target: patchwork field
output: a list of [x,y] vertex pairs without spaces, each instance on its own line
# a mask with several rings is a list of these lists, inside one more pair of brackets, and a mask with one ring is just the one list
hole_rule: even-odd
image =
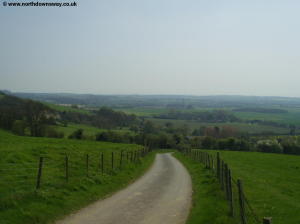
[[290,124],[299,125],[300,123],[300,109],[296,108],[292,108],[294,109],[285,109],[289,112],[287,113],[280,113],[276,114],[272,113],[266,113],[246,112],[234,112],[235,115],[239,118],[246,120],[258,120],[271,121],[280,123],[285,124]]
[[185,120],[162,119],[153,118],[147,118],[157,124],[161,125],[165,125],[165,123],[170,122],[176,127],[181,127],[186,124],[192,130],[196,128],[200,128],[202,126],[207,126],[205,127],[213,126],[211,127],[218,126],[220,127],[225,126],[231,126],[235,128],[240,132],[245,133],[243,132],[247,132],[251,134],[257,134],[267,132],[271,132],[278,135],[283,134],[287,134],[289,133],[289,129],[285,128],[274,127],[265,125],[255,124],[237,123],[239,122],[227,123],[208,123],[195,121]]

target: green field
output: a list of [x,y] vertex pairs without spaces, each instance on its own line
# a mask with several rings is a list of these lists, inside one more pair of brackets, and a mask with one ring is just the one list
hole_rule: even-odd
[[[131,153],[140,150],[141,146],[130,144],[124,144],[108,143],[92,141],[42,138],[25,137],[15,136],[5,131],[0,130],[0,190],[1,194],[0,203],[0,224],[9,224],[13,223],[18,224],[42,224],[63,216],[123,187],[145,171],[153,161],[154,155],[152,154],[136,162],[130,162]],[[36,179],[38,171],[38,162],[41,155],[44,159],[43,170],[42,175],[40,189],[35,192],[36,184]],[[67,154],[69,161],[69,174],[68,183],[66,180],[66,174],[65,157]],[[102,174],[101,159],[101,152],[104,156],[104,171]],[[114,168],[112,168],[112,152],[114,152]],[[120,162],[121,151],[123,151],[122,164]],[[89,159],[87,164],[87,153]]]
[[181,127],[186,124],[191,130],[202,127],[202,126],[209,127],[220,126],[218,127],[227,126],[231,126],[237,129],[238,132],[244,133],[246,132],[252,134],[256,134],[266,132],[271,132],[275,134],[287,134],[289,133],[289,129],[285,128],[274,127],[265,125],[255,124],[250,124],[234,122],[230,123],[209,123],[190,120],[181,120],[165,119],[149,118],[147,119],[159,125],[165,125],[165,123],[170,122],[176,127]]
[[149,116],[158,115],[164,113],[166,113],[170,111],[170,109],[162,107],[137,107],[133,108],[113,108],[116,110],[122,111],[128,114],[134,114],[138,116]]
[[[96,134],[106,131],[109,131],[106,129],[102,129],[92,126],[81,124],[68,124],[66,127],[62,126],[51,126],[54,128],[58,131],[63,132],[65,137],[66,138],[75,131],[79,129],[83,129],[83,135],[88,139],[95,139]],[[121,132],[123,133],[127,132],[128,133],[132,133],[129,129],[124,127],[125,128],[119,129],[112,129],[111,131],[117,132]]]
[[75,112],[85,114],[91,114],[91,111],[85,109],[77,108],[72,108],[74,107],[60,105],[48,103],[47,102],[43,102],[44,104],[53,109],[57,111],[64,112],[62,111],[69,112]]
[[246,120],[256,120],[271,121],[284,124],[289,124],[300,125],[300,109],[294,108],[292,109],[285,109],[289,112],[287,113],[277,113],[279,114],[273,113],[266,113],[246,112],[233,112],[238,118]]
[[[250,124],[242,122],[226,123],[210,123],[188,120],[183,120],[163,119],[153,118],[153,116],[167,113],[173,110],[165,107],[134,107],[136,108],[118,109],[131,114],[132,113],[138,116],[144,116],[148,119],[160,125],[163,125],[167,122],[171,122],[177,126],[181,126],[186,124],[192,129],[198,128],[201,126],[232,126],[236,128],[239,132],[253,134],[267,133],[282,134],[289,134],[290,128],[276,127],[268,125],[256,124]],[[219,108],[202,108],[196,107],[191,109],[176,109],[176,111],[189,112],[199,112],[215,110],[225,110],[233,113],[236,117],[245,121],[248,120],[254,120],[269,121],[284,124],[300,125],[300,108],[291,108],[267,107],[270,109],[284,109],[288,111],[288,113],[269,113],[247,112],[238,112],[232,111],[233,107]],[[298,129],[296,133],[299,133]]]
[[[272,217],[275,224],[300,224],[300,217],[299,213],[300,209],[300,172],[300,157],[298,156],[275,154],[271,154],[252,152],[221,151],[220,154],[221,158],[227,163],[232,170],[232,174],[235,179],[241,179],[243,182],[245,194],[259,217]],[[215,155],[217,151],[204,150]]]

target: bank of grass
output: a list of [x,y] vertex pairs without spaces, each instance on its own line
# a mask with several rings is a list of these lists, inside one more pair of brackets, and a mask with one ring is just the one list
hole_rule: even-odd
[[213,173],[198,162],[196,162],[184,156],[180,153],[176,152],[175,157],[180,160],[190,173],[192,179],[193,187],[193,202],[189,217],[186,224],[234,224],[236,223],[233,219],[229,217],[229,207],[227,202],[225,199],[224,194],[221,190],[218,182]]
[[[87,141],[60,139],[36,138],[15,136],[9,133],[0,130],[0,178],[1,176],[0,189],[1,194],[0,203],[0,224],[39,224],[50,223],[66,215],[83,207],[96,200],[103,198],[124,187],[143,174],[149,168],[153,161],[154,157],[154,152],[150,154],[136,163],[123,162],[121,169],[120,166],[120,152],[124,150],[124,161],[128,152],[132,152],[142,147],[137,145],[107,143],[91,141]],[[35,185],[37,170],[37,163],[39,156],[43,156],[45,161],[41,183],[41,188],[35,192]],[[69,155],[69,182],[67,183],[65,179],[64,167],[64,159],[65,155]],[[99,168],[100,153],[104,153],[105,159],[104,173],[102,174]],[[115,165],[114,170],[111,170],[111,153],[115,152]],[[85,164],[86,154],[89,154],[89,175],[87,178],[86,162]]]
[[[220,157],[228,164],[231,169],[233,178],[242,180],[245,194],[259,218],[266,217],[273,217],[273,222],[277,224],[300,224],[300,202],[300,156],[279,154],[252,152],[220,151]],[[211,150],[204,150],[207,152],[216,155],[217,151]]]

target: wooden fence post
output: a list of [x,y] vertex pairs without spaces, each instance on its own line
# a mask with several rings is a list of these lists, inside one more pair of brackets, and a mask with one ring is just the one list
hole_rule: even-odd
[[101,158],[101,170],[103,176],[104,173],[104,155],[102,151]]
[[243,187],[242,182],[239,178],[237,181],[238,189],[239,200],[240,212],[241,224],[246,224],[245,209],[244,198]]
[[205,153],[206,169],[207,168],[209,168],[209,157],[208,153]]
[[204,156],[204,153],[200,151],[199,152],[198,162],[199,160],[201,163],[201,156]]
[[87,154],[86,157],[86,174],[88,178],[89,176],[89,154]]
[[229,185],[228,180],[228,166],[225,162],[224,167],[224,182],[226,195],[226,199],[229,200],[229,188],[228,183]]
[[111,157],[111,168],[113,172],[114,169],[114,152],[112,152]]
[[217,153],[217,176],[220,182],[220,155],[218,151]]
[[39,189],[40,188],[41,180],[43,165],[43,157],[40,157],[39,159],[39,163],[38,172],[37,176],[36,189]]
[[123,160],[122,162],[123,158],[123,151],[121,151],[120,158],[120,169],[122,168],[122,164]]
[[229,197],[230,213],[230,214],[233,218],[234,214],[233,201],[232,188],[232,184],[231,171],[232,170],[228,169],[228,181]]
[[272,222],[272,218],[270,217],[264,217],[263,220],[263,224],[271,224]]
[[65,177],[67,183],[69,179],[69,163],[68,156],[65,156]]
[[220,174],[221,180],[221,187],[223,191],[224,189],[224,162],[225,161],[221,160],[221,170]]

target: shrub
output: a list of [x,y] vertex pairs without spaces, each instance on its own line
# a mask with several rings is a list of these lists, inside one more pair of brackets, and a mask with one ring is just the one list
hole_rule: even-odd
[[60,131],[55,130],[53,127],[47,127],[46,130],[46,137],[53,138],[62,138],[64,137],[64,133]]
[[82,139],[83,137],[83,129],[78,129],[72,133],[68,138],[71,139]]
[[273,153],[282,153],[283,151],[282,147],[278,142],[277,140],[267,139],[269,140],[261,140],[257,142],[257,146],[258,150],[262,152]]

